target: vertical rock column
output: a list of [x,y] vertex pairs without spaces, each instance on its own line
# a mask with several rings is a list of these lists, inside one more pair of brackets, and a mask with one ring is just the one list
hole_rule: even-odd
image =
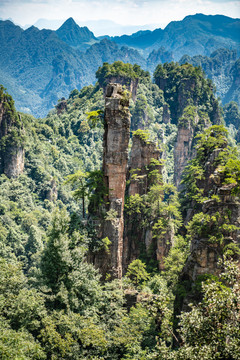
[[[129,167],[129,180],[130,182],[128,190],[128,196],[134,196],[138,194],[141,196],[147,194],[152,183],[148,172],[154,169],[158,171],[160,177],[162,173],[161,156],[161,151],[157,148],[157,144],[149,140],[145,140],[139,133],[133,136],[133,142],[131,151],[131,155]],[[147,251],[153,244],[152,229],[150,224],[147,228],[140,227],[140,223],[142,219],[142,215],[138,214],[137,218],[132,215],[126,215],[125,218],[124,240],[123,263],[123,273],[126,273],[128,265],[134,260],[138,258],[143,249]],[[157,243],[153,245],[154,250],[152,255],[157,261],[158,257],[158,248]],[[152,166],[151,164],[155,159],[157,162]],[[156,164],[159,160],[159,165]]]
[[177,137],[177,139],[174,150],[174,183],[180,192],[181,189],[180,184],[183,171],[187,164],[189,160],[193,158],[194,151],[193,146],[194,130],[193,128],[190,124],[187,128],[181,127],[179,127]]
[[128,159],[128,147],[130,135],[129,93],[123,90],[121,85],[115,83],[107,85],[105,97],[105,130],[103,144],[104,151],[103,154],[103,167],[104,179],[108,192],[106,202],[107,214],[106,219],[103,224],[103,237],[108,237],[111,242],[110,257],[108,267],[112,277],[122,278],[122,263],[123,241],[123,231],[124,225],[123,214],[127,167]]
[[0,88],[0,174],[3,173],[10,178],[15,178],[22,174],[24,170],[24,164],[25,152],[23,144],[24,131],[20,115],[18,115],[14,107],[12,98],[9,94],[4,93],[3,88]]

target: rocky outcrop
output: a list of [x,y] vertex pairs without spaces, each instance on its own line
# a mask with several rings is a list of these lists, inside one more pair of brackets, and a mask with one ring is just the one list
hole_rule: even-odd
[[2,157],[3,171],[6,176],[10,178],[15,178],[19,176],[19,175],[23,173],[24,169],[25,150],[20,146],[9,146],[3,153]]
[[[160,161],[161,152],[157,147],[156,143],[146,139],[143,131],[137,130],[133,137],[133,142],[129,167],[128,177],[129,179],[128,196],[143,195],[147,194],[152,183],[152,179],[150,175],[151,171],[153,170],[161,176],[162,170],[162,166]],[[141,226],[142,214],[137,214],[130,215],[126,213],[125,216],[124,241],[123,248],[123,273],[125,273],[129,264],[135,259],[139,258],[140,254],[152,252],[150,256],[156,261],[160,260],[159,255],[158,243],[157,239],[153,239],[153,234],[151,224],[145,227]]]
[[[199,230],[191,240],[191,252],[183,271],[183,278],[188,279],[194,283],[199,275],[207,274],[218,275],[219,272],[218,263],[219,258],[223,256],[224,251],[229,247],[230,251],[236,246],[240,247],[240,201],[239,197],[233,195],[232,191],[236,185],[235,183],[225,184],[223,180],[223,175],[221,169],[216,166],[217,156],[225,150],[221,149],[215,149],[208,159],[205,165],[205,177],[197,183],[203,191],[203,197],[209,197],[209,194],[215,195],[204,201],[201,207],[200,211],[203,230]],[[196,212],[194,209],[190,209],[188,219],[189,221]]]
[[24,161],[25,151],[23,146],[24,138],[24,132],[22,123],[20,115],[17,114],[15,110],[13,101],[10,95],[6,94],[2,87],[0,90],[0,173],[4,173],[6,175],[10,178],[19,176],[23,172],[24,168]]
[[[129,78],[125,76],[119,76],[121,75],[115,76],[111,76],[108,76],[105,81],[106,84],[113,84],[113,83],[121,85],[124,89],[127,89],[130,93],[133,100],[134,101],[136,100],[137,90],[139,80],[138,78],[132,79],[134,78]],[[104,95],[107,96],[107,91],[108,85],[106,85],[103,87]]]
[[170,107],[166,104],[164,104],[163,107],[163,112],[162,119],[165,124],[169,124],[171,121],[170,113],[169,108]]
[[[142,137],[141,132],[136,132],[133,137],[133,140],[130,158],[129,170],[130,176],[130,183],[128,191],[129,196],[137,194],[141,195],[146,194],[149,188],[151,181],[148,176],[149,171],[149,167],[151,163],[152,159],[160,160],[161,152],[157,147],[156,143],[152,141],[146,140]],[[162,166],[160,165],[155,165],[154,168],[159,171],[159,174],[161,174]]]
[[96,254],[94,260],[95,266],[99,268],[104,278],[108,273],[113,278],[122,278],[123,233],[124,224],[123,213],[124,203],[128,157],[128,147],[130,135],[130,123],[129,100],[129,94],[123,89],[122,85],[115,83],[111,83],[106,87],[105,96],[105,108],[104,121],[105,127],[103,143],[103,173],[105,185],[108,192],[104,200],[103,212],[105,213],[104,219],[95,224],[98,228],[98,237],[104,239],[108,238],[111,242],[108,250],[103,250]]
[[179,190],[180,186],[181,178],[184,168],[186,167],[188,161],[192,159],[194,151],[193,150],[193,146],[192,146],[194,135],[194,130],[191,125],[187,128],[179,127],[177,135],[177,140],[175,144],[174,151],[174,183]]
[[50,202],[54,202],[56,201],[58,197],[58,193],[57,186],[55,179],[52,179],[49,184],[48,189],[46,191],[46,199],[50,201]]
[[[178,123],[178,128],[177,139],[174,148],[174,183],[178,190],[178,191],[182,191],[182,187],[180,183],[182,178],[182,174],[184,169],[189,161],[193,159],[196,154],[195,148],[196,142],[195,136],[199,133],[201,133],[203,129],[210,127],[211,123],[208,114],[203,112],[199,111],[198,107],[194,106],[189,106],[184,109],[183,115],[179,118]],[[218,114],[216,114],[216,118],[219,119]]]
[[64,97],[63,99],[62,97],[61,102],[60,100],[56,106],[55,106],[57,111],[57,115],[59,115],[63,113],[63,112],[67,110],[67,102]]

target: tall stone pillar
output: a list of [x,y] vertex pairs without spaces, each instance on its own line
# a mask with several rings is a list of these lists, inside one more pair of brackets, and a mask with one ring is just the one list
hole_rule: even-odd
[[103,171],[105,184],[108,190],[108,194],[105,200],[107,213],[103,225],[103,230],[102,234],[103,238],[108,237],[111,242],[110,249],[110,257],[108,266],[111,277],[122,278],[123,232],[124,224],[123,213],[127,171],[128,157],[128,148],[130,133],[129,92],[123,90],[122,85],[115,83],[111,83],[106,87],[105,102],[105,128],[103,144]]

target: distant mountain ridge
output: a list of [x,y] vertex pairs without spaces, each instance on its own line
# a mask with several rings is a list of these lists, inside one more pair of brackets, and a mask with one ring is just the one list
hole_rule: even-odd
[[157,29],[153,31],[140,31],[129,36],[125,35],[118,37],[111,37],[112,40],[119,44],[130,46],[140,49],[144,49],[146,53],[150,53],[154,49],[160,48],[162,46],[168,51],[172,51],[174,55],[174,60],[178,60],[185,54],[192,56],[196,55],[196,54],[209,56],[211,52],[221,47],[224,48],[224,47],[232,49],[236,48],[240,49],[240,19],[233,19],[229,17],[221,15],[211,15],[198,14],[185,17],[182,21],[171,21],[164,30],[160,29]]
[[[0,21],[0,81],[14,96],[18,110],[30,112],[36,116],[44,116],[57,102],[61,97],[67,97],[74,88],[80,89],[84,86],[95,82],[95,72],[103,62],[111,63],[117,60],[132,63],[136,63],[146,70],[153,72],[158,63],[176,61],[186,54],[192,57],[197,55],[208,56],[215,50],[222,48],[234,50],[239,54],[240,40],[238,36],[240,27],[240,20],[217,15],[209,16],[198,14],[193,16],[189,16],[180,21],[172,22],[164,29],[140,31],[130,36],[126,36],[98,39],[88,28],[77,25],[74,19],[70,18],[56,31],[44,29],[40,30],[33,26],[25,30],[9,21]],[[235,85],[232,93],[236,93],[237,85]],[[233,72],[238,72],[238,64]]]

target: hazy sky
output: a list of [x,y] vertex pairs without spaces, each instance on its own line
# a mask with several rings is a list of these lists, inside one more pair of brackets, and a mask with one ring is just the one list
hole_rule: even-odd
[[229,0],[0,0],[0,17],[3,19],[11,18],[17,23],[22,25],[29,24],[34,24],[39,18],[54,19],[66,19],[71,16],[76,20],[81,21],[107,19],[123,25],[136,25],[155,24],[163,28],[172,20],[181,20],[187,15],[191,15],[196,13],[213,14],[221,14],[236,18],[240,16],[240,0],[235,1]]

